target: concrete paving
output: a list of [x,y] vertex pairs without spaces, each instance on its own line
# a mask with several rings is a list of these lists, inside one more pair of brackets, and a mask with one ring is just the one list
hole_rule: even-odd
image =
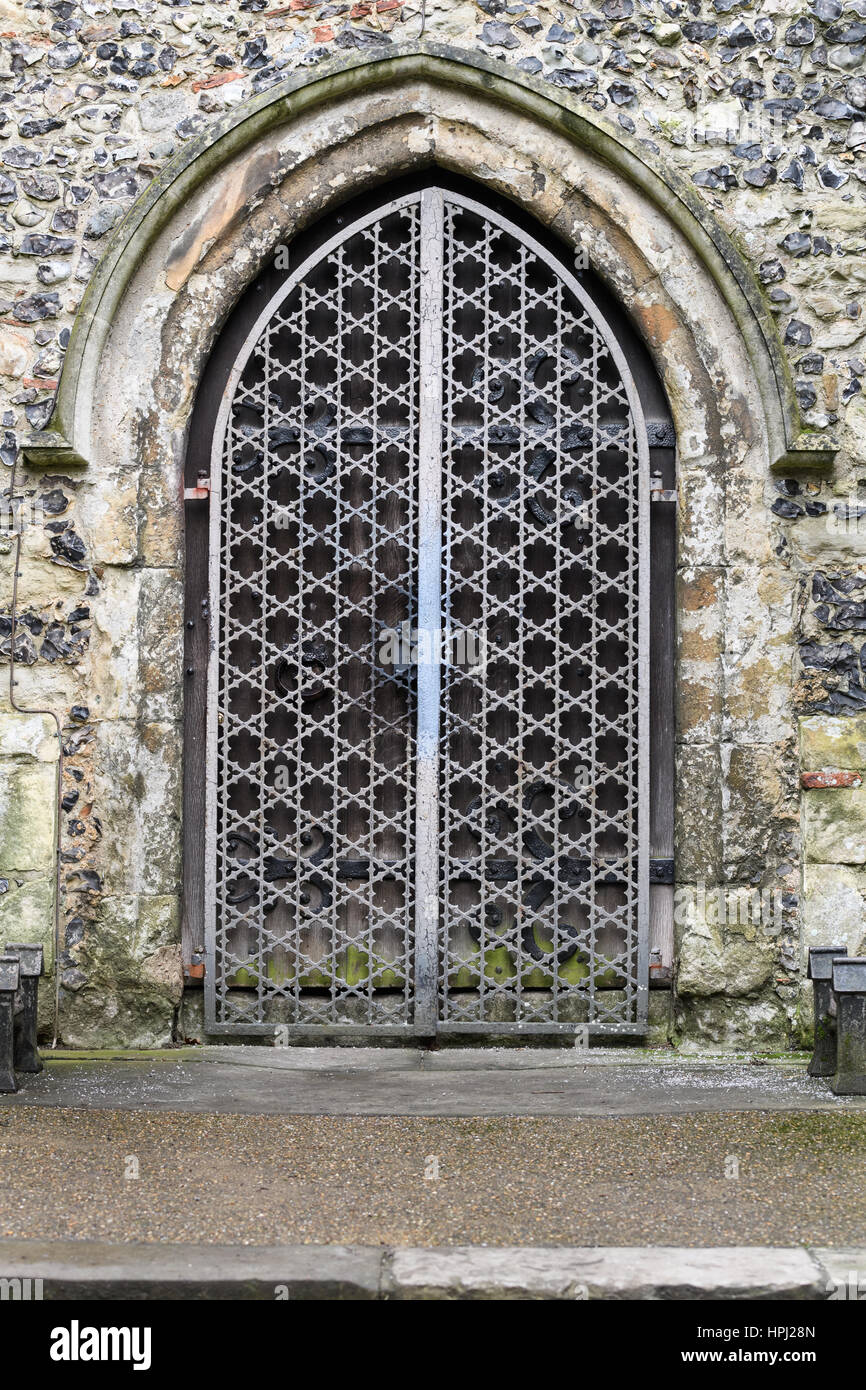
[[486,1245],[787,1245],[856,1246],[866,1244],[866,1114],[843,1107],[838,1112],[742,1110],[664,1114],[465,1116],[273,1115],[16,1105],[0,1111],[0,1238],[16,1238],[269,1245],[340,1244],[403,1246]]
[[[818,1301],[834,1296],[838,1288],[820,1252],[796,1248],[731,1247],[698,1251],[673,1247],[540,1249],[459,1247],[450,1249],[344,1247],[223,1247],[114,1245],[91,1243],[0,1242],[0,1266],[7,1280],[32,1281],[43,1281],[37,1290],[45,1300],[113,1299],[408,1300],[625,1300],[724,1299]],[[866,1250],[855,1251],[861,1269],[866,1268]]]
[[827,1083],[807,1077],[804,1057],[702,1056],[609,1047],[580,1053],[558,1048],[420,1050],[208,1047],[147,1054],[47,1054],[45,1073],[23,1078],[19,1094],[0,1098],[0,1277],[50,1267],[56,1297],[273,1297],[273,1283],[286,1283],[292,1297],[827,1298],[828,1281],[866,1288],[866,1098],[835,1098]]
[[46,1054],[47,1068],[41,1075],[21,1078],[22,1090],[2,1104],[229,1114],[464,1116],[545,1115],[629,1115],[751,1110],[827,1110],[835,1113],[866,1109],[866,1097],[837,1098],[826,1081],[807,1076],[804,1059],[754,1058],[731,1055],[714,1058],[684,1058],[675,1053],[612,1048],[578,1052],[568,1049],[445,1049],[204,1047],[153,1054]]
[[514,1249],[396,1250],[391,1253],[386,1279],[393,1297],[408,1299],[510,1298],[667,1300],[682,1299],[825,1300],[833,1280],[811,1251],[805,1249],[740,1247],[695,1250],[672,1247],[632,1248],[613,1247],[558,1250]]

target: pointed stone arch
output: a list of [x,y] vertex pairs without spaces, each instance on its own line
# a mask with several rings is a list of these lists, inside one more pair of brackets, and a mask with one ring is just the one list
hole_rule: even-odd
[[[358,57],[299,72],[243,104],[183,148],[135,203],[113,236],[88,287],[73,328],[53,416],[47,428],[27,441],[24,451],[33,465],[92,463],[100,448],[96,403],[124,355],[125,317],[141,308],[141,331],[153,338],[197,295],[211,327],[278,242],[348,194],[395,172],[431,161],[460,169],[525,204],[567,238],[584,242],[595,267],[627,305],[655,356],[676,412],[676,381],[689,357],[708,384],[721,372],[712,348],[733,331],[750,365],[758,396],[737,427],[764,434],[767,462],[774,468],[824,467],[833,460],[833,441],[802,432],[791,376],[769,307],[750,266],[697,192],[655,156],[622,139],[614,126],[575,104],[565,91],[470,52],[432,43],[394,47],[384,56]],[[150,350],[137,363],[131,388],[145,387]],[[711,300],[717,300],[714,326],[704,316]],[[214,282],[203,294],[202,274]],[[190,377],[198,360],[193,342]]]

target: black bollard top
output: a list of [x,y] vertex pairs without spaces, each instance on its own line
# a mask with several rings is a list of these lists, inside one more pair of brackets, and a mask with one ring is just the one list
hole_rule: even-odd
[[41,944],[27,943],[14,943],[6,942],[5,949],[7,955],[17,957],[20,965],[20,973],[22,977],[39,977],[43,974],[44,958],[43,948]]
[[847,957],[834,962],[832,975],[833,989],[836,994],[852,994],[866,993],[866,957]]
[[19,962],[17,956],[3,955],[0,958],[0,992],[16,992],[19,985]]
[[833,963],[835,958],[846,957],[847,953],[846,948],[839,946],[829,946],[825,947],[813,947],[809,948],[808,971],[808,978],[814,980],[831,980]]

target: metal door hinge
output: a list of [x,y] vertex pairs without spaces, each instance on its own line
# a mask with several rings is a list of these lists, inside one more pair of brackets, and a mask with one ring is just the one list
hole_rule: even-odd
[[671,449],[676,448],[676,437],[672,422],[665,420],[646,420],[646,425],[648,445],[650,449],[662,448]]
[[185,973],[188,979],[195,980],[199,980],[205,978],[205,957],[204,948],[192,953],[189,963],[185,968]]
[[651,858],[649,862],[649,883],[654,884],[674,884],[674,858]]

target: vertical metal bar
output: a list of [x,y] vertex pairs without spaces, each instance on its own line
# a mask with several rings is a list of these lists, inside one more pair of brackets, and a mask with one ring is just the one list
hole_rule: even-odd
[[[350,535],[344,538],[344,493],[342,431],[346,414],[351,419],[351,397],[346,388],[347,373],[344,358],[344,337],[345,243],[341,243],[334,253],[337,284],[334,300],[336,311],[336,331],[332,340],[336,361],[334,440],[336,469],[333,481],[335,502],[333,581],[334,609],[334,655],[335,689],[331,727],[333,731],[333,756],[332,771],[334,795],[331,801],[331,834],[335,852],[331,862],[331,879],[333,900],[328,958],[329,980],[329,1021],[335,1024],[340,1022],[338,1006],[340,987],[338,974],[341,913],[346,936],[344,956],[348,981],[350,950],[348,931],[352,921],[353,895],[350,878],[345,881],[345,893],[337,878],[336,848],[341,842],[341,820],[344,804],[340,793],[344,789],[339,766],[341,705],[340,694],[343,672],[342,638],[344,617],[348,607],[337,576],[352,563]],[[354,844],[355,838],[346,821],[345,840]],[[351,697],[347,690],[346,705]],[[372,859],[369,872],[374,872]]]
[[[227,463],[231,455],[232,431],[230,408],[233,386],[226,388],[214,437],[211,459],[207,620],[209,653],[208,662],[206,735],[205,902],[205,1008],[206,1026],[227,1022],[227,1013],[223,973],[217,986],[217,958],[221,955],[221,972],[224,967],[224,950],[227,927],[224,908],[218,901],[218,892],[222,888],[224,875],[218,866],[217,836],[220,810],[224,812],[225,777],[220,778],[220,714],[223,662],[225,647],[222,594],[229,581],[229,569],[223,566],[223,484],[230,490],[231,478]],[[225,533],[230,530],[226,513]],[[218,952],[217,932],[221,938]]]
[[260,482],[259,515],[260,519],[261,555],[259,578],[262,618],[259,636],[260,645],[259,688],[261,695],[258,720],[259,754],[259,775],[257,793],[257,821],[258,829],[256,867],[257,887],[257,912],[252,946],[247,935],[246,956],[256,961],[256,1021],[265,1022],[265,983],[272,968],[274,980],[277,974],[273,960],[274,939],[269,931],[265,910],[266,902],[266,885],[264,870],[268,798],[267,783],[267,699],[269,619],[271,615],[268,587],[269,543],[268,525],[269,487],[271,455],[269,443],[272,412],[271,390],[272,370],[270,343],[275,324],[271,323],[262,338],[260,346],[264,377],[262,388],[263,420],[262,474]]
[[[414,952],[414,922],[418,901],[414,873],[414,825],[417,803],[417,789],[415,785],[416,753],[417,686],[410,680],[407,686],[406,716],[408,723],[405,750],[404,774],[406,794],[405,824],[407,855],[403,884],[403,962],[404,994],[402,1022],[407,1023],[414,1018],[415,983],[413,970]],[[414,383],[420,379],[418,331],[419,325],[421,219],[420,196],[411,206],[410,271],[410,328],[408,346],[410,369],[408,396],[408,430],[407,447],[410,459],[417,435],[419,406]],[[407,521],[409,538],[406,572],[406,607],[404,616],[411,632],[412,615],[417,603],[418,528],[417,524],[419,500],[417,470],[410,484],[410,504]]]
[[418,538],[418,627],[419,635],[416,796],[415,1033],[430,1035],[436,1032],[437,997],[439,893],[438,836],[439,798],[440,653],[442,533],[442,460],[443,218],[443,197],[440,189],[426,189],[421,193],[420,266]]
[[[489,685],[485,674],[481,722],[481,758],[476,760],[474,770],[480,789],[480,813],[481,831],[476,882],[479,891],[478,1018],[486,1022],[489,1017],[487,963],[495,959],[491,952],[488,906],[496,891],[490,888],[487,873],[487,860],[497,854],[496,840],[487,827],[488,785]],[[486,479],[492,455],[490,440],[491,414],[489,405],[490,397],[491,357],[488,350],[484,356],[482,386],[484,405],[481,428],[481,437],[485,472],[483,561],[485,568],[485,623],[489,617],[489,522],[491,507]],[[480,293],[476,292],[473,303],[481,309],[484,340],[489,342],[491,272],[489,248],[490,238],[490,224],[484,219],[483,262],[483,282]],[[449,375],[452,382],[454,375],[454,345],[452,341],[449,345]],[[453,248],[449,246],[451,264],[455,258]],[[454,582],[449,571],[449,584]],[[457,490],[451,485],[451,495]]]
[[[297,866],[292,902],[293,938],[297,948],[293,965],[292,1002],[289,1018],[292,1022],[301,1020],[301,981],[305,974],[302,959],[302,946],[305,941],[304,905],[301,900],[303,890],[302,859],[302,835],[309,832],[306,819],[313,820],[298,804],[295,819],[294,861]],[[295,769],[303,767],[303,748],[307,730],[304,723],[300,676],[304,634],[304,616],[309,600],[306,571],[303,564],[298,564],[297,626],[294,634],[295,660],[298,672],[297,689],[292,706],[287,695],[286,704],[295,719],[296,735],[294,749]],[[297,478],[298,482],[297,516],[298,520],[298,556],[304,556],[314,529],[309,523],[309,514],[312,505],[308,493],[308,477],[305,465],[309,443],[306,413],[301,409],[297,414],[299,437]],[[306,281],[301,281],[298,293],[298,306],[296,319],[300,339],[297,372],[303,399],[313,396],[309,378],[308,297]],[[332,903],[337,903],[337,896],[332,865],[330,891]],[[309,491],[314,494],[316,484],[310,484]],[[339,699],[335,695],[335,710]]]
[[[637,934],[635,1006],[633,1015],[627,1021],[643,1026],[648,1020],[649,893],[650,781],[650,697],[649,688],[650,622],[650,524],[649,451],[643,419],[633,408],[630,428],[633,441],[637,444],[638,540],[637,578],[638,598],[638,772],[637,787],[638,825]],[[629,453],[634,458],[634,448]]]
[[[553,979],[551,1016],[555,1022],[572,1021],[563,1011],[563,987],[560,975],[560,936],[557,926],[563,890],[560,875],[562,848],[562,783],[568,771],[568,744],[563,734],[562,683],[559,678],[555,683],[553,722],[557,739],[555,751],[552,818],[551,828],[555,853],[551,874],[553,881],[550,934],[555,947],[551,965]],[[554,280],[555,323],[551,344],[555,359],[556,439],[556,454],[553,484],[556,509],[555,533],[558,538],[563,538],[563,476],[566,464],[560,444],[564,433],[568,398],[563,383],[563,337],[566,321],[563,281],[557,276]],[[559,542],[556,546],[554,586],[555,661],[557,670],[563,670],[566,662],[566,644],[563,640],[564,607],[562,597],[563,544]],[[522,363],[522,376],[525,380],[525,368]]]
[[[675,682],[676,607],[675,600],[677,534],[676,506],[664,503],[650,507],[649,604],[653,626],[649,657],[649,704],[651,712],[649,764],[650,824],[650,858],[674,858],[675,770]],[[653,984],[671,983],[674,949],[674,884],[652,884],[649,889],[649,971]],[[650,470],[661,469],[664,489],[673,489],[677,483],[675,449],[653,449],[650,458]],[[642,577],[641,592],[646,586]]]
[[[590,729],[591,787],[588,845],[591,869],[587,890],[589,901],[589,931],[588,1022],[597,1022],[596,984],[598,976],[598,948],[599,928],[598,895],[599,829],[597,797],[599,778],[598,742],[599,738],[598,669],[593,655],[590,695]],[[587,500],[590,537],[590,552],[591,582],[595,592],[598,582],[599,513],[599,399],[598,386],[601,343],[597,325],[593,324],[591,332],[592,355],[591,359],[592,391],[590,410],[592,435],[590,474],[590,496]],[[601,637],[601,623],[596,609],[592,621],[593,654]]]
[[[379,436],[380,415],[379,360],[380,291],[382,268],[379,222],[372,227],[373,247],[373,263],[370,274],[373,296],[372,325],[373,343],[371,372],[372,376],[372,397],[371,424],[372,432],[370,526],[369,568],[371,589],[370,622],[371,651],[368,675],[368,687],[370,702],[370,717],[367,738],[367,755],[371,771],[376,765],[376,724],[374,716],[378,675],[376,647],[381,619],[379,583],[380,571],[379,546],[380,493]],[[372,1024],[374,1007],[374,980],[377,974],[376,943],[374,908],[377,883],[376,872],[376,847],[377,835],[374,781],[371,776],[368,794],[367,819],[367,854],[370,866],[366,887],[364,950],[368,961],[365,989],[366,1003],[366,1021]],[[384,593],[381,597],[381,607],[387,600],[387,586],[383,585]],[[357,416],[353,405],[352,415],[353,423]]]
[[[499,753],[498,740],[491,736],[490,715],[490,683],[485,668],[477,679],[482,689],[479,725],[481,752],[475,764],[483,770],[479,779],[482,797],[480,822],[481,832],[477,862],[476,883],[479,891],[478,990],[478,1020],[487,1020],[486,981],[485,963],[490,959],[488,939],[489,906],[494,906],[495,891],[489,882],[486,871],[488,858],[497,856],[497,836],[488,828],[487,817],[489,752],[491,743]],[[482,608],[480,624],[486,641],[490,638],[491,598],[491,568],[496,558],[491,554],[490,525],[495,509],[491,501],[489,488],[485,485],[483,497],[482,545]],[[490,447],[490,410],[487,406],[483,412],[481,426],[481,443],[486,481],[492,455]],[[482,303],[486,312],[489,290],[488,233],[485,225],[485,265]],[[490,395],[490,357],[485,353],[483,384],[484,400],[488,403]],[[449,344],[449,383],[454,381],[455,335],[451,333]],[[449,246],[449,287],[454,278],[453,264],[455,259],[453,247]],[[449,499],[456,491],[454,476],[449,474]],[[449,585],[455,584],[449,559]],[[449,440],[449,465],[453,456],[453,446]],[[453,207],[450,214],[452,224],[456,221]],[[455,298],[452,291],[450,297],[452,304]]]
[[[526,711],[526,680],[528,628],[526,604],[522,601],[526,590],[527,504],[533,500],[532,488],[525,460],[525,435],[520,444],[520,468],[517,563],[521,567],[512,586],[512,605],[510,617],[516,617],[517,673],[517,689],[512,691],[519,713],[516,740],[517,788],[517,827],[515,845],[517,876],[513,899],[515,928],[513,958],[518,971],[514,985],[514,1016],[516,1021],[525,1021],[523,990],[525,960],[522,945],[522,906],[525,900],[525,837],[527,830],[526,819],[531,820],[531,811],[525,815],[527,722]],[[521,318],[526,314],[528,306],[527,275],[527,247],[519,243],[519,267],[512,274],[517,283],[517,297]],[[488,220],[486,242],[489,256],[492,226]],[[524,375],[521,371],[521,382],[525,383]],[[509,642],[509,658],[512,653]]]

